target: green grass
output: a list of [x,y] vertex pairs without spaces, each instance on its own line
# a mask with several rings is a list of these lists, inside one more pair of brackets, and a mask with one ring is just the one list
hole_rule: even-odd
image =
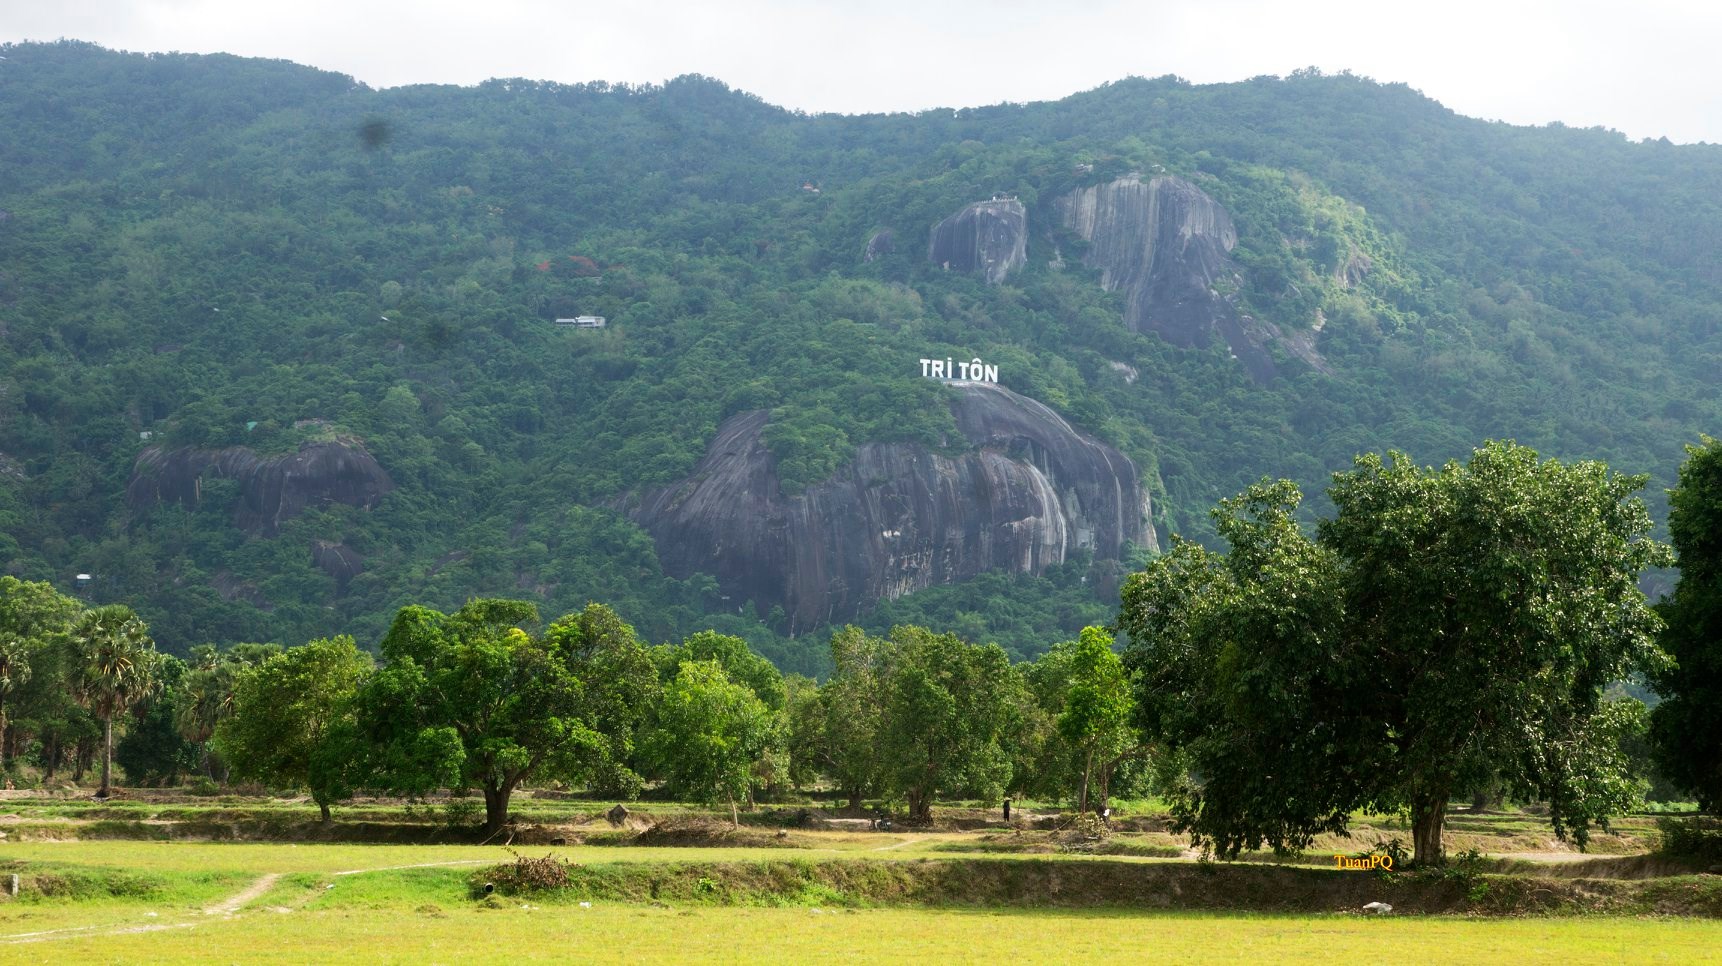
[[1722,924],[1711,921],[1588,919],[1482,921],[1458,918],[1372,919],[1341,915],[1300,917],[1072,912],[987,912],[983,911],[676,908],[606,905],[542,907],[528,903],[493,909],[423,903],[379,906],[348,902],[281,913],[263,911],[177,930],[102,936],[75,936],[46,943],[0,947],[5,959],[118,962],[311,962],[352,963],[761,961],[768,962],[1237,962],[1462,962],[1467,964],[1722,963]]
[[[522,849],[527,855],[557,854],[584,865],[581,894],[470,898],[467,883],[514,856],[501,847],[118,841],[6,843],[0,870],[60,877],[77,887],[0,903],[0,962],[367,962],[764,960],[1038,962],[1154,960],[1307,962],[1335,960],[1495,963],[1722,962],[1722,920],[1601,916],[1493,919],[1398,915],[1380,921],[1346,914],[1265,915],[1143,909],[1004,908],[1057,882],[1068,892],[1099,894],[1107,881],[1126,883],[1133,903],[1177,880],[1183,893],[1253,889],[1275,896],[1325,874],[1314,870],[1245,868],[1208,886],[1195,868],[1151,860],[1072,856],[1007,856],[922,862],[956,835],[907,836],[870,834],[836,837],[830,851],[790,853],[780,849],[582,847]],[[925,900],[921,882],[974,883],[971,908],[894,906]],[[267,873],[282,876],[232,914],[207,914]],[[1659,880],[1652,888],[1708,891],[1708,877]],[[737,887],[773,883],[781,894],[748,895]],[[1115,880],[1097,862],[1139,870]],[[1363,878],[1344,878],[1343,887],[1375,893]],[[652,879],[665,884],[661,902],[648,893]],[[1355,895],[1319,909],[1355,907]],[[877,843],[911,845],[879,853]]]

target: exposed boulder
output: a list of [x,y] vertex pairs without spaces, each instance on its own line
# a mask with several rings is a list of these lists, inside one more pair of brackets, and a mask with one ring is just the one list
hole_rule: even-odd
[[793,497],[782,493],[772,456],[761,435],[770,415],[765,411],[742,412],[726,420],[691,477],[642,494],[631,515],[652,534],[665,570],[680,579],[698,572],[712,574],[734,602],[752,601],[762,614],[781,605],[792,633],[851,618],[874,602],[995,570],[1035,574],[1083,549],[1100,559],[1119,559],[1126,543],[1155,547],[1147,498],[1133,463],[1118,451],[1076,431],[1052,409],[994,384],[956,383],[951,412],[972,450],[950,457],[907,442],[860,445],[854,459],[831,478]]
[[864,261],[869,263],[894,252],[894,233],[888,229],[882,229],[871,236],[866,245],[864,253]]
[[990,284],[997,284],[1026,263],[1027,214],[1024,205],[1015,198],[997,198],[972,204],[937,224],[931,231],[928,256],[932,263],[953,271],[983,273]]
[[313,540],[311,546],[311,555],[314,564],[334,579],[340,592],[344,592],[350,581],[364,571],[364,557],[344,544],[323,540]]
[[1154,332],[1181,346],[1203,346],[1218,332],[1255,378],[1266,379],[1273,375],[1273,361],[1264,348],[1267,332],[1238,311],[1220,287],[1236,289],[1240,276],[1229,254],[1238,242],[1235,226],[1225,209],[1189,181],[1164,175],[1144,181],[1136,174],[1113,181],[1080,189],[1053,200],[1061,224],[1090,243],[1084,262],[1100,270],[1102,286],[1125,294],[1124,322],[1135,331]]
[[264,458],[245,446],[214,450],[148,447],[138,455],[126,494],[128,505],[138,509],[162,502],[196,506],[205,476],[237,480],[241,491],[235,511],[235,524],[248,531],[274,536],[282,523],[311,506],[335,502],[369,509],[395,486],[386,472],[355,438],[341,438],[333,441],[307,442],[295,453]]

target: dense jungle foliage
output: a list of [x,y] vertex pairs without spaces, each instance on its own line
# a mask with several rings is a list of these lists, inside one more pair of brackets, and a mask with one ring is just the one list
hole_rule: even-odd
[[[348,77],[290,64],[222,56],[136,55],[67,42],[5,46],[0,75],[0,554],[5,572],[66,586],[86,572],[85,601],[130,603],[169,652],[204,642],[308,640],[346,632],[369,646],[409,602],[452,611],[472,596],[526,597],[559,614],[602,599],[656,641],[710,627],[745,638],[788,670],[824,672],[826,632],[786,640],[767,614],[731,611],[711,578],[666,576],[646,535],[617,511],[628,493],[687,474],[727,414],[771,408],[769,439],[789,489],[820,481],[865,440],[915,440],[946,447],[954,433],[937,384],[919,377],[919,356],[980,356],[1001,366],[1002,380],[1133,457],[1154,496],[1157,529],[1213,543],[1207,508],[1265,475],[1292,478],[1313,494],[1357,453],[1395,448],[1433,464],[1495,437],[1653,477],[1648,492],[1659,521],[1685,444],[1722,423],[1722,148],[1630,142],[1613,131],[1515,127],[1463,118],[1404,86],[1311,72],[1216,86],[1133,78],[1052,103],[860,117],[799,115],[697,75],[643,88],[513,81],[371,90]],[[1081,265],[1082,242],[1051,229],[1053,196],[1134,170],[1186,176],[1226,206],[1238,225],[1243,307],[1289,332],[1317,328],[1330,375],[1285,358],[1273,382],[1255,384],[1222,346],[1186,350],[1124,328],[1120,300]],[[398,485],[376,508],[318,507],[266,537],[234,527],[235,482],[205,479],[197,507],[128,508],[122,496],[140,450],[161,443],[288,453],[310,438],[360,438]],[[999,577],[894,601],[860,623],[906,620],[995,640],[1020,658],[1112,613],[1077,566],[1041,578]],[[1029,265],[998,287],[929,265],[924,240],[938,219],[998,191],[1019,196],[1030,210]],[[343,586],[312,563],[312,540],[338,541],[364,557],[364,572]],[[556,317],[605,315],[604,331],[558,329]],[[885,228],[895,249],[867,263],[863,247]]]

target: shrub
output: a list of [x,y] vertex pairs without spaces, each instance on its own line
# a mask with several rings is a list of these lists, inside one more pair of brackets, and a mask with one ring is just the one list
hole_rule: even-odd
[[1670,817],[1659,818],[1657,824],[1661,839],[1658,851],[1665,855],[1713,861],[1722,861],[1722,819],[1700,816],[1693,816],[1684,820]]

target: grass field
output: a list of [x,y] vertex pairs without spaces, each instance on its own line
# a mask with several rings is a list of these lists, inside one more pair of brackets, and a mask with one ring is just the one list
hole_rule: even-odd
[[[597,901],[590,906],[528,898],[472,900],[464,887],[475,870],[513,858],[496,847],[106,842],[9,844],[2,855],[6,865],[85,884],[85,888],[0,903],[0,962],[372,962],[723,961],[1222,962],[1235,960],[1489,963],[1722,962],[1722,922],[1708,919],[1585,917],[1483,919],[1435,916],[1370,919],[1345,913],[1293,916],[1056,909],[840,908],[800,905],[781,908]],[[549,850],[577,861],[629,866],[695,861],[708,863],[782,861],[782,849],[665,849],[605,847]],[[829,855],[864,862],[920,858],[930,843],[892,836],[902,849],[837,848]],[[112,893],[94,886],[118,881]]]
[[[1452,901],[1465,890],[1381,881],[1307,866],[1227,865],[1215,873],[1174,857],[1180,839],[1144,829],[1112,837],[1108,855],[1067,854],[1051,847],[1051,834],[1002,830],[915,832],[752,830],[734,842],[645,846],[591,818],[598,810],[589,802],[545,802],[538,819],[569,822],[571,846],[522,845],[518,852],[575,862],[575,884],[562,892],[474,898],[470,888],[516,854],[496,845],[197,840],[197,830],[245,822],[245,837],[269,832],[271,814],[302,830],[305,807],[255,801],[86,803],[6,801],[0,873],[19,873],[26,888],[17,899],[0,898],[0,962],[395,962],[434,963],[582,961],[1085,962],[1263,962],[1722,963],[1722,877],[1690,875],[1641,853],[1653,821],[1630,821],[1596,860],[1560,862],[1535,816],[1498,815],[1456,823],[1449,849],[1494,843],[1496,882],[1493,905]],[[350,821],[412,826],[403,810],[380,805],[352,812]],[[1400,910],[1386,918],[1365,918],[1354,910],[1371,897],[1391,899]],[[1342,846],[1350,852],[1395,829],[1388,820]],[[1697,910],[1684,917],[1619,915],[1618,911]],[[171,829],[169,842],[132,834],[138,827]],[[673,806],[647,806],[658,818],[685,814]],[[1525,916],[1524,909],[1561,910],[1561,915]],[[1297,915],[1238,910],[1299,908]],[[1489,916],[1440,914],[1457,907]]]

